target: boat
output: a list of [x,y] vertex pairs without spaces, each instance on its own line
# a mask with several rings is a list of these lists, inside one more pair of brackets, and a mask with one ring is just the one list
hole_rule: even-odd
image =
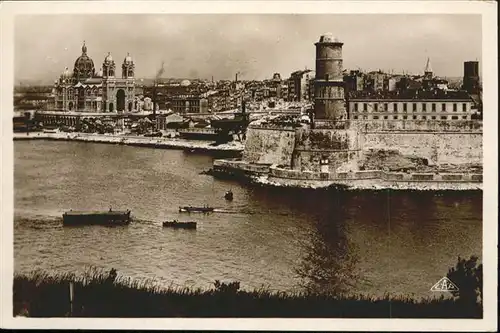
[[196,229],[197,227],[197,222],[180,222],[175,220],[173,221],[167,221],[163,222],[163,227],[179,228],[186,229]]
[[188,213],[195,212],[206,213],[213,212],[215,208],[206,206],[202,207],[184,206],[180,206],[182,207],[179,207],[179,212],[190,212]]
[[111,209],[108,211],[75,211],[71,210],[64,213],[63,216],[63,225],[67,226],[86,225],[104,225],[108,226],[121,225],[127,225],[130,223],[131,219],[130,215],[131,211],[130,210],[122,211],[114,211]]
[[230,190],[226,192],[224,196],[226,200],[231,201],[233,200],[233,192]]

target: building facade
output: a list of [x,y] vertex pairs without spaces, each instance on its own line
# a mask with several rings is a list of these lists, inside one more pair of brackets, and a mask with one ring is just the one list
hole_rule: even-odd
[[417,98],[407,98],[394,96],[383,98],[375,96],[367,97],[350,98],[348,103],[349,115],[349,119],[354,120],[459,120],[470,120],[474,112],[473,107],[473,100],[466,94],[459,92],[455,94],[432,96],[424,96]]
[[291,101],[301,102],[311,100],[313,95],[310,95],[310,83],[311,79],[313,79],[315,74],[314,71],[306,69],[293,72],[288,82],[288,99]]
[[192,95],[179,95],[177,96],[173,96],[168,99],[170,109],[175,113],[185,114],[188,113],[208,113],[209,105],[208,99],[204,98],[200,96]]
[[81,56],[77,58],[74,65],[73,72],[66,68],[54,85],[54,107],[56,111],[79,112],[130,112],[138,109],[137,101],[135,97],[135,64],[129,54],[125,57],[121,67],[121,77],[117,77],[116,65],[110,53],[105,58],[102,65],[102,69],[98,72],[95,71],[94,62],[87,54],[87,48],[84,42],[82,48],[82,52]]

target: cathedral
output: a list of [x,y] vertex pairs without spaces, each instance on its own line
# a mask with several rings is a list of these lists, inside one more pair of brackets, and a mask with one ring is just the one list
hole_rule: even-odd
[[87,54],[87,48],[84,41],[82,48],[82,54],[76,59],[72,74],[67,67],[58,80],[55,81],[54,91],[55,99],[55,108],[59,111],[104,113],[102,112],[130,112],[137,109],[137,101],[135,97],[135,81],[134,74],[135,66],[133,60],[129,54],[125,57],[122,66],[121,77],[116,77],[116,65],[110,53],[105,57],[102,65],[102,69],[96,74],[93,60]]

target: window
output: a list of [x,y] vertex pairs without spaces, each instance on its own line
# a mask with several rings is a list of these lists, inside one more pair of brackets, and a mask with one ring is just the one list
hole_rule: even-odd
[[467,119],[467,116],[462,116],[462,119]]
[[384,110],[387,111],[388,111],[388,103],[385,103],[384,106]]
[[398,116],[394,116],[394,119],[398,119]]
[[354,111],[357,112],[358,112],[358,104],[356,103],[354,103]]
[[425,103],[422,104],[422,109],[425,113],[427,111],[427,107],[426,109],[427,104]]
[[373,119],[379,119],[379,116],[373,116]]
[[453,103],[453,111],[456,112],[457,112],[457,104],[455,103]]
[[388,116],[384,116],[384,119],[388,119]]
[[430,117],[434,120],[436,119],[436,116],[434,116]]
[[413,116],[413,119],[416,120],[417,118],[417,116]]
[[434,103],[433,102],[431,108],[432,106],[432,111],[435,112],[436,110],[436,104]]
[[427,116],[422,116],[422,119],[425,120],[427,119]]
[[398,105],[399,104],[395,103],[393,105],[394,112],[397,112],[398,110]]
[[452,116],[452,120],[458,120],[458,116]]
[[365,103],[363,103],[363,111],[366,112],[367,112],[367,104]]
[[465,112],[467,111],[467,105],[468,104],[464,103],[462,105],[462,111]]
[[374,103],[374,111],[377,112],[378,112],[378,103]]
[[442,111],[445,112],[446,110],[446,104],[444,103],[442,103]]
[[354,116],[354,119],[357,120],[358,118],[358,116]]
[[440,118],[441,120],[445,120],[448,118],[445,116],[441,116]]
[[413,112],[416,112],[417,110],[417,104],[415,103],[413,103]]
[[408,116],[403,116],[403,120],[404,118],[406,121],[407,117]]
[[403,103],[403,111],[406,112],[407,112],[407,103]]

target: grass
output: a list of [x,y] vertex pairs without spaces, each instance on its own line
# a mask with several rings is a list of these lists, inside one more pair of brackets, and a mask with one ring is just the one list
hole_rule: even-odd
[[[45,317],[63,317],[71,315],[75,317],[236,317],[267,317],[284,318],[289,317],[314,318],[482,318],[482,307],[478,304],[465,304],[459,300],[446,298],[414,300],[409,298],[384,296],[379,298],[359,295],[342,296],[318,294],[274,292],[263,289],[252,291],[239,291],[239,282],[225,283],[216,281],[213,288],[208,290],[174,287],[163,288],[151,280],[139,281],[117,275],[115,269],[108,272],[92,269],[81,277],[71,274],[59,274],[53,275],[40,271],[14,277],[14,316]],[[74,282],[73,314],[71,314],[69,296],[69,282]]]

